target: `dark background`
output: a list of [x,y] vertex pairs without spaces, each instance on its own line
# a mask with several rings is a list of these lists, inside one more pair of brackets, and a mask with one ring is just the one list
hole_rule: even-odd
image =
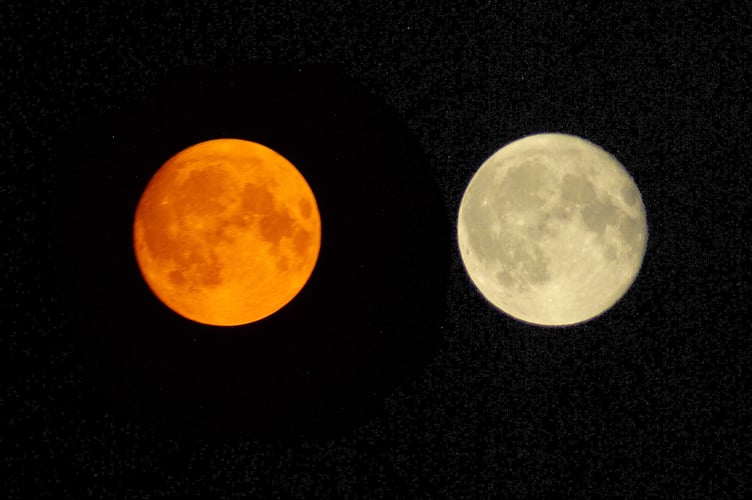
[[[185,68],[171,74],[141,102],[78,125],[59,142],[50,225],[55,272],[70,333],[84,358],[90,380],[120,417],[152,427],[160,434],[192,439],[236,441],[246,439],[293,442],[339,436],[373,418],[387,396],[406,376],[417,374],[436,353],[440,338],[436,333],[445,319],[448,270],[454,246],[438,186],[417,142],[398,115],[340,69],[330,65],[264,63],[221,68]],[[201,141],[225,137],[255,140],[281,153],[299,169],[315,194],[322,223],[322,243],[313,273],[301,292],[281,310],[260,321],[230,328],[198,324],[172,312],[159,301],[141,277],[133,250],[132,221],[143,190],[157,168],[176,152]],[[101,404],[90,411],[101,412]]]
[[[1,6],[1,27],[2,233],[10,244],[2,253],[1,351],[9,357],[3,393],[3,495],[10,498],[72,497],[137,498],[172,496],[330,498],[487,498],[541,495],[718,498],[749,493],[750,342],[744,316],[749,293],[749,242],[741,222],[749,214],[750,8],[744,3],[642,2],[635,6],[623,3],[425,3],[422,7],[391,8],[377,2],[300,5],[296,2],[207,4],[195,2],[103,2],[93,8],[67,1],[45,6],[18,3]],[[436,353],[383,398],[380,409],[359,425],[323,439],[279,443],[242,439],[219,442],[176,438],[117,415],[101,399],[85,366],[86,356],[72,333],[75,314],[56,293],[49,214],[59,178],[59,138],[85,118],[124,108],[147,95],[172,70],[187,66],[233,66],[255,62],[332,63],[392,107],[418,141],[441,193],[446,226],[453,228],[462,191],[480,162],[505,143],[534,132],[557,131],[583,136],[615,155],[634,177],[646,204],[650,234],[645,262],[635,285],[615,308],[583,326],[546,330],[515,322],[488,306],[467,280],[456,249],[451,255],[445,313],[436,329]]]

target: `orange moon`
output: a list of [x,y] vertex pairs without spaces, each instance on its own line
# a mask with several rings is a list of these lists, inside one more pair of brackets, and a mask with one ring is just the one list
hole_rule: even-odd
[[149,181],[136,208],[133,229],[135,255],[143,277],[154,294],[173,311],[195,322],[221,326],[234,326],[258,321],[278,311],[297,295],[311,276],[319,254],[321,239],[321,220],[314,194],[302,174],[286,159],[274,150],[257,143],[236,139],[218,139],[199,143],[181,151],[168,160]]

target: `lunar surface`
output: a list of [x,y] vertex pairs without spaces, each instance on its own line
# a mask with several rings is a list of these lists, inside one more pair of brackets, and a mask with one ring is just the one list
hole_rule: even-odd
[[547,326],[576,324],[589,320],[610,308],[626,293],[638,274],[646,250],[647,236],[646,213],[639,190],[626,170],[613,156],[594,144],[579,137],[562,134],[539,134],[522,138],[502,148],[485,161],[470,181],[461,201],[457,226],[459,248],[464,265],[473,283],[488,301],[512,317],[530,323]]
[[157,171],[148,184],[137,206],[133,229],[135,254],[144,279],[157,297],[172,310],[189,319],[206,324],[228,326],[250,323],[261,319],[279,310],[297,295],[310,277],[318,257],[321,238],[321,221],[315,198],[305,179],[291,163],[278,153],[260,144],[236,139],[217,139],[194,145],[173,156]]

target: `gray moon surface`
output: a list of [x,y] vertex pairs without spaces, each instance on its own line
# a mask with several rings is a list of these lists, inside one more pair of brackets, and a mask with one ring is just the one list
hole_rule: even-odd
[[528,323],[547,326],[562,326],[580,323],[602,314],[622,298],[637,277],[645,254],[648,235],[646,213],[640,192],[630,175],[617,159],[598,146],[577,136],[555,133],[528,136],[506,145],[485,161],[469,182],[461,201],[457,226],[459,250],[466,270],[474,285],[489,302],[508,315]]

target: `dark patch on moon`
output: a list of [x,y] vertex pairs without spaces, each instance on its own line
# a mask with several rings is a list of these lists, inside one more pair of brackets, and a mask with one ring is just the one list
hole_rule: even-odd
[[542,163],[541,157],[525,160],[510,168],[499,187],[498,193],[499,201],[506,210],[527,213],[540,209],[547,199],[541,192],[541,188],[550,183],[551,173],[548,167]]
[[596,197],[595,190],[591,182],[585,176],[568,173],[564,175],[561,187],[561,195],[563,200],[575,204],[584,204],[588,203]]
[[298,202],[298,207],[303,218],[307,219],[312,215],[313,208],[309,200],[305,198],[300,198]]
[[[190,172],[186,180],[181,184],[180,189],[174,190],[177,206],[189,208],[190,212],[186,215],[195,215],[200,217],[220,215],[225,211],[226,207],[224,196],[227,191],[228,177],[221,167],[210,165]],[[201,196],[196,196],[196,193],[201,193]]]
[[644,230],[645,229],[644,222],[637,217],[633,217],[623,214],[617,225],[617,228],[623,241],[629,248],[631,253],[639,251],[642,241]]
[[603,200],[599,198],[591,181],[584,176],[568,173],[564,175],[561,187],[561,195],[563,200],[574,204],[578,207],[584,224],[587,229],[598,235],[602,235],[608,225],[616,225],[621,217],[622,211],[612,203],[611,199]]
[[631,180],[628,182],[624,182],[621,188],[620,193],[621,199],[629,206],[635,206],[641,197],[639,192],[637,188]]
[[[539,247],[527,240],[518,236],[511,235],[506,239],[498,241],[495,247],[477,249],[476,254],[486,259],[481,261],[490,268],[501,266],[494,274],[494,278],[498,284],[507,289],[511,289],[521,292],[527,292],[534,285],[539,285],[548,281],[551,277],[549,266],[549,261],[544,252]],[[499,248],[504,248],[500,252]]]
[[271,192],[262,185],[251,182],[245,182],[242,193],[242,201],[241,206],[244,213],[251,216],[258,215],[265,215],[271,213],[274,209],[274,198]]
[[608,200],[604,201],[596,198],[589,203],[585,204],[581,211],[583,221],[587,229],[598,235],[603,235],[607,225],[615,225],[618,221],[621,211]]

